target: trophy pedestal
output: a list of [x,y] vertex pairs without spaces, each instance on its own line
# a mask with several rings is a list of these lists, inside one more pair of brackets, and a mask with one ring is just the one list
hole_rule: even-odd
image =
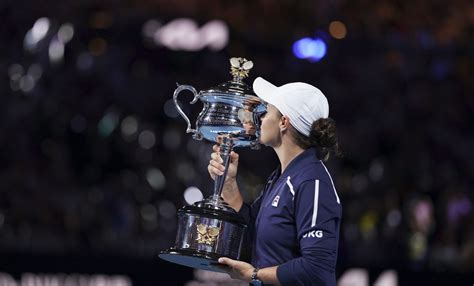
[[163,251],[158,255],[161,259],[177,264],[190,267],[209,271],[218,272],[227,272],[222,270],[228,266],[218,263],[219,256],[209,253],[199,251],[195,250],[177,249],[173,247],[165,251]]
[[175,245],[167,250],[160,253],[159,257],[170,262],[194,268],[217,272],[223,272],[226,266],[218,263],[218,257],[227,257],[238,260],[242,246],[245,232],[247,226],[234,210],[221,206],[211,204],[205,201],[196,203],[194,206],[185,206],[178,211],[178,228]]

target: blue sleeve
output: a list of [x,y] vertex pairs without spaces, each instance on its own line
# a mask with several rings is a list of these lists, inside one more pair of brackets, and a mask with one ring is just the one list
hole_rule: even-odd
[[263,192],[252,204],[244,203],[239,210],[238,215],[242,217],[246,223],[248,227],[244,235],[243,245],[239,259],[243,261],[250,262],[253,254],[253,245],[252,243],[254,235],[255,229],[255,223],[261,203],[263,195]]
[[294,212],[297,234],[301,256],[278,266],[277,271],[277,275],[278,279],[282,285],[317,285],[321,286],[330,285],[336,285],[335,272],[336,266],[341,208],[332,185],[316,180],[303,182],[295,192],[294,203]]
[[241,216],[249,226],[254,224],[260,208],[262,196],[262,194],[260,194],[260,196],[251,204],[246,203],[244,202],[238,212],[239,216]]
[[272,185],[279,172],[279,169],[275,169],[269,177],[265,186],[260,195],[256,198],[252,204],[249,204],[244,202],[241,207],[238,213],[245,221],[248,225],[250,229],[251,237],[253,237],[253,234],[255,223],[256,218],[260,209],[261,204],[263,197],[266,192]]
[[255,200],[252,204],[243,203],[238,213],[245,221],[248,227],[247,231],[244,237],[244,241],[243,245],[247,247],[242,250],[241,260],[245,261],[250,262],[253,255],[252,242],[254,237],[255,231],[255,222],[260,209],[261,203],[263,199],[264,195],[271,185],[277,176],[279,169],[277,169],[270,175],[264,188],[260,194]]

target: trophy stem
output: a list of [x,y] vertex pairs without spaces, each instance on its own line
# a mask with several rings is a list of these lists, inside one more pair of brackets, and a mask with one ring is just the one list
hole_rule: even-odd
[[223,160],[223,164],[225,168],[224,171],[223,175],[217,176],[215,180],[214,189],[214,193],[212,199],[212,201],[216,204],[219,202],[224,185],[225,179],[227,175],[228,170],[231,157],[230,155],[232,151],[233,147],[233,141],[232,139],[228,137],[224,137],[222,142],[220,146],[220,153],[221,157]]

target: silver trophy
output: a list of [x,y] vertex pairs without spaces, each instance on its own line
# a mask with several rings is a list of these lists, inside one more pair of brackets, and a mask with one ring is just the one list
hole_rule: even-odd
[[[230,154],[234,147],[249,147],[253,149],[259,149],[260,121],[260,116],[266,112],[266,106],[242,80],[247,77],[253,63],[243,58],[230,58],[231,72],[233,79],[216,87],[198,93],[194,87],[187,85],[179,85],[175,91],[173,97],[177,110],[187,123],[187,133],[193,133],[193,138],[197,140],[203,139],[220,144],[220,152],[225,168],[224,174],[216,178],[213,195],[190,206],[185,206],[178,211],[178,228],[174,246],[160,253],[159,257],[170,262],[201,269],[220,272],[222,269],[217,261],[219,257],[225,256],[234,259],[239,259],[243,241],[247,226],[240,216],[222,199],[221,195],[230,160]],[[196,129],[192,129],[190,120],[180,107],[177,100],[179,93],[185,90],[191,91],[194,95],[194,99],[189,103],[193,104],[200,100],[204,106],[196,121]]]

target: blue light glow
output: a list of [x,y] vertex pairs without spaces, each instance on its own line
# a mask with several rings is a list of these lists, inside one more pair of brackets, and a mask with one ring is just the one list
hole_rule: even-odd
[[301,39],[297,41],[293,44],[293,52],[296,57],[302,59],[306,59],[312,62],[316,62],[322,59],[326,54],[327,48],[326,44],[322,39],[318,38],[314,39],[306,37]]

